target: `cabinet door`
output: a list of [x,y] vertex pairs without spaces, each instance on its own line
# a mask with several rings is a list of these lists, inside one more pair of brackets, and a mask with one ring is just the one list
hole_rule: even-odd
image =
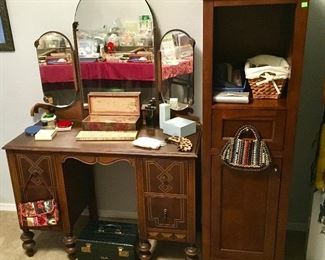
[[17,168],[16,177],[18,180],[21,197],[23,202],[30,201],[34,201],[43,199],[56,198],[56,187],[54,161],[52,157],[48,154],[36,153],[16,153],[15,156],[16,163],[15,164]]
[[210,251],[212,256],[216,259],[257,260],[269,260],[273,259],[276,234],[278,203],[280,181],[280,177],[279,173],[275,174],[274,168],[263,172],[248,172],[232,170],[223,165],[219,157],[212,157],[211,209],[211,246]]

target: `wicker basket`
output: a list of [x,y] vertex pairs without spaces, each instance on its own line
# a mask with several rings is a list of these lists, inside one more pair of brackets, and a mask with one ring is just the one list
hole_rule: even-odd
[[247,60],[245,67],[245,75],[251,88],[252,94],[254,99],[276,99],[280,98],[286,84],[287,79],[290,74],[290,68],[288,64],[285,59],[279,57],[268,55],[259,55]]
[[[286,79],[282,79],[272,80],[272,81],[261,84],[259,84],[259,82],[263,82],[265,78],[259,78],[255,79],[250,79],[248,80],[252,93],[253,98],[256,99],[276,99],[280,98],[281,95],[285,86],[287,80]],[[277,91],[276,87],[277,87],[279,91]],[[276,86],[273,85],[276,84]]]

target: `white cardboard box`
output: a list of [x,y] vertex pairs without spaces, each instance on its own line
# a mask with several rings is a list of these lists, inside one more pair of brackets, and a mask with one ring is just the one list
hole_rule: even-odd
[[163,132],[166,134],[173,136],[179,136],[183,137],[196,133],[196,122],[194,121],[179,117],[175,117],[175,118],[165,121],[164,126]]
[[170,119],[170,105],[166,103],[161,103],[159,106],[159,116],[160,128],[163,129],[164,129],[164,125],[165,121],[171,120]]

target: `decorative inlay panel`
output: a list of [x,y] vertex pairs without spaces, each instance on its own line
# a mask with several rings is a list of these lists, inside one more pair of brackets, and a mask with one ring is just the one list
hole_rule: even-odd
[[154,160],[145,160],[145,186],[147,192],[164,193],[182,194],[186,194],[186,190],[187,172],[185,167],[187,167],[186,163],[182,161],[173,161],[166,159],[158,159]]
[[148,235],[149,237],[153,239],[170,240],[182,241],[186,241],[187,237],[186,238],[186,234],[182,234],[167,232],[150,232],[149,230]]
[[173,185],[172,187],[171,183],[173,180],[173,176],[167,171],[162,171],[161,174],[158,175],[157,178],[161,183],[158,187],[160,190],[161,191],[165,193],[169,192],[173,189]]
[[31,201],[53,197],[56,197],[54,173],[53,164],[51,156],[46,155],[37,153],[32,153],[28,154],[16,154],[17,162],[19,179],[21,186],[22,193],[24,197],[24,201]]
[[135,168],[135,159],[133,158],[118,157],[102,156],[95,156],[77,155],[65,155],[62,161],[63,161],[63,163],[68,159],[74,159],[80,161],[80,162],[92,165],[94,164],[111,165],[115,163],[122,162],[126,162],[131,166],[134,168]]

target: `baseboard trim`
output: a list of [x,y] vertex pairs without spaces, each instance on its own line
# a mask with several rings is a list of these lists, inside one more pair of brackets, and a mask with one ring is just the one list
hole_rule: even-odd
[[[137,212],[128,211],[108,210],[98,210],[99,217],[115,218],[128,219],[137,219]],[[5,203],[0,203],[0,211],[16,211],[16,206],[15,204]],[[88,209],[85,209],[82,213],[82,215],[89,215],[89,213]]]
[[287,226],[287,229],[291,231],[296,231],[307,232],[308,228],[307,229],[307,224],[303,223],[295,222],[289,222]]
[[16,206],[15,204],[5,203],[0,203],[0,211],[16,211]]

